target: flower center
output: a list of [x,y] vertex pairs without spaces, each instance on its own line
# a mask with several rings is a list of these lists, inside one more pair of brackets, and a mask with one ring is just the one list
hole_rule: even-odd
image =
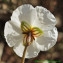
[[33,36],[32,31],[27,31],[29,32],[25,32],[21,33],[24,34],[24,40],[23,38],[24,45],[26,42],[28,46],[29,45],[33,42],[34,39],[35,41],[35,37]]
[[32,27],[27,23],[24,21],[21,22],[21,27],[22,33],[24,36],[23,40],[23,44],[29,46],[33,41],[34,39],[35,41],[35,38],[43,34],[43,31],[37,27]]

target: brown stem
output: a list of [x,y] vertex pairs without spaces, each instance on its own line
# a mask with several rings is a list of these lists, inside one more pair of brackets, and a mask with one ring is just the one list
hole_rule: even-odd
[[25,63],[25,57],[26,51],[28,46],[25,46],[23,53],[23,54],[22,58],[21,63]]

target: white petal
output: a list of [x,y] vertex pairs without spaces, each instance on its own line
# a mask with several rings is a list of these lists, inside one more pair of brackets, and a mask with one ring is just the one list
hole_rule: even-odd
[[19,56],[22,57],[24,49],[23,42],[22,42],[18,44],[16,44],[13,48],[14,52]]
[[37,12],[37,19],[34,23],[33,21],[33,25],[38,27],[44,30],[48,30],[53,28],[56,24],[56,20],[53,14],[48,10],[46,8],[37,6],[36,8],[35,6],[35,8]]
[[38,44],[37,44],[39,49],[42,51],[45,51],[49,49],[55,45],[57,41],[58,33],[56,28],[54,28],[51,30],[46,32],[50,32],[45,35],[37,38],[36,41]]
[[[40,50],[37,49],[35,42],[34,42],[29,46],[28,47],[26,53],[25,58],[29,58],[36,57],[38,54]],[[22,57],[24,49],[24,47],[22,43],[22,42],[19,44],[14,46],[14,48],[13,48],[15,52],[18,56]]]
[[10,47],[11,47],[20,42],[21,42],[22,37],[21,32],[21,30],[19,26],[18,25],[17,27],[18,23],[11,21],[7,21],[9,22],[6,22],[4,31],[4,35],[6,39],[6,41]]
[[28,54],[28,58],[36,57],[40,51],[41,50],[37,48],[37,44],[38,43],[34,42],[28,47],[27,54]]
[[30,24],[34,21],[37,14],[36,15],[36,11],[33,6],[29,4],[24,4],[26,5],[23,5],[19,7],[14,11],[13,12],[12,17],[11,15],[11,20],[14,21],[21,21],[19,22],[24,21],[25,21]]

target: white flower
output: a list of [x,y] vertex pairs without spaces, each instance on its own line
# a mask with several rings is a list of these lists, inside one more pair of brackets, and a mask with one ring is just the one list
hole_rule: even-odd
[[[34,8],[33,6],[29,4],[24,4],[26,5],[23,5],[19,7],[15,10],[14,9],[13,13],[11,17],[11,20],[7,22],[6,22],[4,31],[4,35],[6,39],[6,41],[10,47],[13,47],[13,49],[18,56],[22,57],[24,48],[23,41],[26,41],[26,38],[28,40],[27,41],[31,41],[33,42],[28,46],[28,48],[27,49],[25,58],[29,58],[36,57],[38,55],[39,51],[46,51],[50,49],[50,48],[54,46],[57,40],[58,33],[56,27],[55,28],[56,22],[56,20],[52,13],[45,8],[41,6],[38,6]],[[26,25],[25,27],[28,27],[29,28],[30,30],[29,31],[31,30],[31,28],[33,29],[34,32],[34,29],[33,28],[36,27],[40,30],[42,30],[43,33],[39,36],[38,37],[34,36],[33,37],[31,36],[33,34],[31,33],[31,35],[29,33],[30,33],[30,32],[28,33],[28,34],[23,32],[24,31],[27,29],[23,30],[24,26],[23,29],[22,26],[23,22],[25,26]],[[24,33],[26,35],[24,38]],[[29,26],[30,27],[31,27],[30,29]],[[28,39],[27,38],[29,38],[29,40]]]

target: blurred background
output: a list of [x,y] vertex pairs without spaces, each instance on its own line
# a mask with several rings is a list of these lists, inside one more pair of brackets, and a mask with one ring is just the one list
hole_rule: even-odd
[[49,63],[63,63],[63,0],[0,0],[0,63],[21,63],[21,58],[16,55],[13,51],[12,48],[9,47],[6,42],[4,36],[4,28],[6,21],[10,20],[10,16],[12,15],[13,10],[14,10],[19,6],[23,4],[32,4],[34,7],[38,5],[38,6],[42,6],[46,8],[52,12],[55,16],[57,20],[57,22],[56,26],[58,30],[58,38],[57,42],[55,46],[49,50],[45,52],[43,51],[40,52],[36,58],[26,59],[26,62],[24,63],[42,63],[44,62],[35,62],[35,60],[46,60],[44,63],[48,62]]

